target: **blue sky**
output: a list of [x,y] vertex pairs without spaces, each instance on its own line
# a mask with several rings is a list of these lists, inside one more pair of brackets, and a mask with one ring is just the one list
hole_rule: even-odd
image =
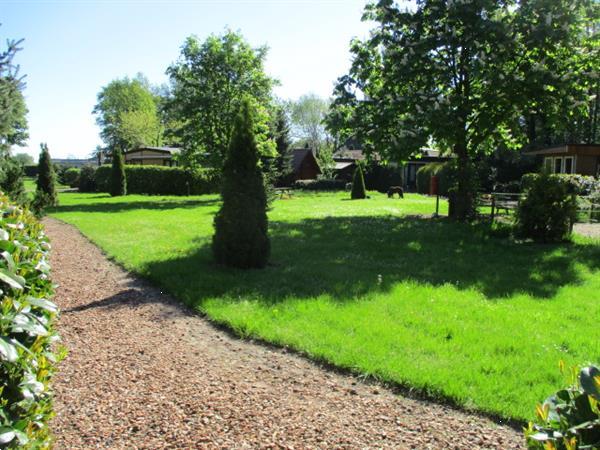
[[66,1],[0,0],[0,46],[8,39],[24,38],[23,49],[16,58],[27,83],[25,94],[29,112],[28,116],[30,137],[27,147],[15,148],[16,152],[25,151],[37,157],[40,142],[47,142],[53,157],[86,157],[101,142],[92,112],[99,89],[115,78],[144,73],[153,84],[166,82],[165,68],[177,58],[185,38],[193,33],[202,39],[212,33],[221,34],[226,27],[240,31],[253,46],[268,45],[270,49],[266,64],[266,71],[282,83],[275,91],[279,97],[293,99],[310,92],[326,97],[330,95],[336,78],[346,72],[350,64],[349,43],[352,37],[367,37],[370,25],[360,21],[366,0],[226,0],[150,1],[126,0]]

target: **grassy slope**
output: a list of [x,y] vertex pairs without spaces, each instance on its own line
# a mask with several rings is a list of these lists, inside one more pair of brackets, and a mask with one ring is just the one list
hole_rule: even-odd
[[189,304],[196,306],[215,320],[226,323],[242,334],[289,345],[335,364],[450,398],[463,405],[513,418],[531,418],[534,405],[564,383],[556,367],[560,359],[571,365],[600,360],[600,295],[600,244],[579,238],[577,244],[550,246],[520,244],[487,235],[481,227],[420,219],[405,215],[430,214],[434,207],[433,199],[409,194],[405,200],[390,200],[379,194],[365,201],[346,201],[347,194],[306,195],[276,202],[270,217],[273,253],[271,266],[261,271],[236,271],[214,266],[210,255],[211,219],[218,207],[218,196],[176,198],[132,196],[117,198],[91,194],[61,194],[61,207],[51,215],[76,225],[110,255],[130,269],[151,278]]

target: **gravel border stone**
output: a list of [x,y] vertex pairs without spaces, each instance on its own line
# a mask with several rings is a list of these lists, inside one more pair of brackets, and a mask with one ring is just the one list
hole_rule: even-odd
[[56,300],[62,310],[58,328],[69,351],[54,380],[56,418],[51,423],[57,449],[262,448],[300,449],[361,448],[428,449],[524,449],[522,435],[509,427],[435,403],[405,398],[379,386],[361,383],[358,379],[323,369],[303,358],[285,351],[237,339],[211,325],[207,320],[181,306],[177,301],[111,262],[73,227],[47,217],[44,222],[53,246],[51,259],[54,281],[59,284]]

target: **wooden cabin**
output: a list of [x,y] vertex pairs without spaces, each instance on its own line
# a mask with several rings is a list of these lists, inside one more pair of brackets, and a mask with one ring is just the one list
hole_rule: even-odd
[[567,174],[576,174],[594,176],[600,176],[600,144],[566,144],[547,148],[524,152],[528,155],[537,155],[543,157],[543,166],[548,173]]
[[147,146],[143,147],[139,147],[126,152],[124,155],[125,164],[136,165],[147,165],[170,166],[176,166],[177,163],[174,157],[176,155],[180,152],[180,148],[166,147],[152,147]]

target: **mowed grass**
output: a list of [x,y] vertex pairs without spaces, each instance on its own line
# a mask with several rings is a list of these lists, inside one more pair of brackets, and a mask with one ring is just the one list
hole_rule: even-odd
[[276,201],[269,214],[272,243],[272,262],[266,269],[246,271],[228,269],[213,264],[210,248],[213,216],[219,206],[219,196],[185,197],[159,197],[129,196],[119,199],[97,194],[60,194],[61,206],[50,215],[75,225],[123,266],[150,279],[216,321],[227,325],[243,336],[252,336],[300,350],[311,357],[449,400],[463,406],[514,419],[531,419],[535,404],[566,383],[557,368],[560,360],[571,366],[600,361],[600,242],[577,237],[573,244],[541,245],[516,242],[489,232],[489,225],[465,225],[418,217],[435,211],[435,199],[411,194],[402,201],[371,192],[372,199],[349,202],[347,193],[302,195]]

